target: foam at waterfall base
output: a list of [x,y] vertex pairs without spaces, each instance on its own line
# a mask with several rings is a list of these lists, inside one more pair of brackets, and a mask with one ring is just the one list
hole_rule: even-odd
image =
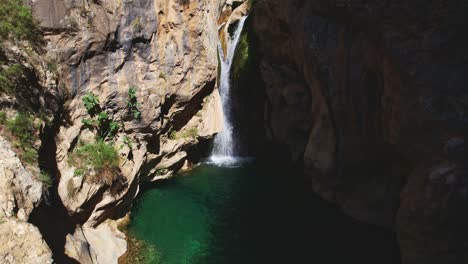
[[251,157],[244,157],[230,156],[212,155],[208,160],[204,162],[204,163],[221,167],[231,167],[231,168],[240,166],[247,163],[251,162],[255,159]]

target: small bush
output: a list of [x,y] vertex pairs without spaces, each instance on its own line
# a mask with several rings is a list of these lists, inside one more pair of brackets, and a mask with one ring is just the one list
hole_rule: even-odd
[[189,138],[196,139],[198,136],[199,132],[197,128],[191,128],[189,129],[179,133],[178,132],[174,130],[170,132],[169,137],[171,140],[175,140],[179,138],[185,138],[183,139]]
[[120,126],[117,122],[113,121],[111,121],[109,125],[109,136],[113,137],[117,132],[120,128]]
[[110,119],[109,115],[106,111],[102,111],[102,109],[99,104],[99,100],[97,96],[92,93],[87,93],[82,99],[84,105],[88,113],[93,119],[81,119],[84,126],[90,129],[96,129],[98,133],[98,137],[103,140],[108,137],[112,138],[117,133],[121,126],[114,120]]
[[118,176],[119,157],[118,153],[113,144],[109,144],[99,139],[96,143],[86,144],[76,149],[71,155],[69,160],[71,164],[76,167],[75,174],[86,176],[94,176],[90,179],[94,182],[111,185],[113,180]]
[[36,34],[35,33],[37,26],[33,18],[31,10],[28,6],[24,5],[22,0],[0,0],[0,40],[8,39],[11,37],[18,40],[33,40]]
[[90,115],[92,116],[99,112],[99,100],[97,96],[92,93],[87,93],[82,99],[84,105]]
[[133,146],[131,139],[127,136],[126,135],[123,137],[123,141],[126,146],[131,150]]
[[18,64],[13,64],[9,66],[1,67],[1,61],[0,63],[0,92],[8,93],[12,93],[14,91],[18,84],[19,80],[23,73],[23,68]]
[[51,176],[47,173],[45,172],[41,172],[38,178],[45,186],[46,184],[46,187],[51,187],[53,183]]
[[196,139],[198,136],[199,132],[197,128],[191,128],[187,130],[182,134],[183,139],[184,138],[189,138]]
[[82,119],[82,123],[88,128],[93,128],[94,124],[95,125],[93,120],[89,119]]
[[172,140],[176,140],[178,137],[178,135],[176,131],[174,130],[170,132],[169,138]]
[[35,132],[34,127],[34,119],[31,115],[24,113],[18,113],[13,119],[7,122],[7,126],[10,131],[15,137],[19,139],[21,145],[31,147],[33,144]]
[[0,124],[4,125],[5,124],[7,119],[6,114],[5,112],[0,112]]
[[169,171],[167,168],[163,168],[156,170],[155,174],[158,176],[162,176],[167,174]]
[[36,150],[33,148],[26,148],[21,156],[24,161],[29,164],[34,164],[38,159],[38,155],[37,150]]
[[129,93],[128,91],[129,97],[127,102],[128,114],[131,115],[134,119],[139,120],[141,119],[141,112],[139,109],[141,106],[138,102],[136,94],[136,87],[133,86],[129,88]]

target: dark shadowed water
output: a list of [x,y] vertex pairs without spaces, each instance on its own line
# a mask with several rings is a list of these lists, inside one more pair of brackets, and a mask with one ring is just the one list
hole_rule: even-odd
[[288,169],[261,162],[250,162],[234,168],[219,167],[212,165],[203,165],[198,167],[189,174],[176,177],[144,192],[136,204],[132,213],[132,221],[129,231],[135,236],[156,247],[156,251],[145,252],[147,263],[179,264],[266,263],[314,263],[318,264],[337,263],[357,263],[388,264],[399,263],[399,253],[392,233],[378,228],[359,223],[340,213],[337,209],[315,197],[305,185]]

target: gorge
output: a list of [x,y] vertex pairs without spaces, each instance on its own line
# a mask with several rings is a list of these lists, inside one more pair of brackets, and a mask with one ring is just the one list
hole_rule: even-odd
[[466,29],[468,5],[462,0],[401,1],[243,0],[98,0],[1,0],[0,9],[0,212],[0,263],[327,263],[452,264],[468,263],[467,163],[468,58]]

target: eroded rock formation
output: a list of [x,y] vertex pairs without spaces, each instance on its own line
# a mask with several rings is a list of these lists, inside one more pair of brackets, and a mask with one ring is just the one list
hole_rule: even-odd
[[[44,32],[43,60],[34,53],[30,60],[26,51],[10,43],[5,55],[27,66],[30,75],[17,99],[2,96],[0,102],[11,110],[24,106],[58,113],[49,132],[41,134],[51,157],[45,157],[56,177],[57,197],[72,219],[76,229],[66,237],[65,251],[68,256],[83,263],[115,263],[126,250],[126,243],[115,222],[127,212],[142,182],[167,178],[190,161],[191,148],[222,130],[221,103],[216,87],[218,37],[224,39],[240,17],[248,12],[251,4],[255,2],[250,24],[264,91],[242,91],[243,96],[259,98],[265,95],[266,105],[256,106],[251,123],[263,123],[270,140],[280,145],[290,160],[303,168],[315,192],[325,199],[336,203],[347,213],[360,220],[394,229],[398,235],[404,263],[462,263],[467,261],[466,187],[467,82],[466,21],[463,17],[468,8],[462,1],[406,2],[272,0],[264,1],[215,0],[201,1],[177,0],[102,1],[36,0],[29,1]],[[0,203],[1,211],[0,236],[9,242],[0,246],[0,261],[8,263],[51,263],[51,254],[36,228],[26,222],[30,213],[43,198],[43,184],[36,179],[40,168],[24,166],[5,140],[0,139]],[[118,120],[119,128],[114,139],[120,159],[118,180],[109,184],[100,184],[77,176],[68,156],[79,146],[96,140],[96,132],[82,121],[90,116],[82,101],[88,92],[96,95],[103,111],[113,120]],[[140,118],[129,117],[128,100],[131,87],[135,92]]]
[[[136,195],[142,182],[159,180],[169,177],[189,162],[191,147],[211,137],[222,129],[222,120],[220,98],[216,88],[218,22],[229,18],[231,14],[243,1],[163,1],[159,0],[125,1],[85,1],[40,0],[32,2],[33,11],[44,31],[47,56],[56,60],[62,88],[67,93],[62,117],[55,140],[58,187],[58,195],[77,227],[73,234],[68,234],[66,241],[66,254],[82,263],[115,263],[126,250],[123,234],[115,228],[115,220],[124,216]],[[118,120],[120,127],[113,140],[118,148],[120,159],[118,181],[109,185],[91,181],[76,175],[76,168],[69,161],[70,154],[81,145],[93,142],[96,137],[95,131],[82,121],[91,117],[81,99],[90,92],[99,99],[99,107],[113,120]],[[136,118],[129,116],[128,102],[130,88],[136,92],[137,107],[142,117]],[[119,245],[110,250],[111,245]]]
[[49,248],[43,239],[38,229],[27,221],[32,210],[36,207],[43,197],[44,186],[28,168],[26,168],[17,156],[8,142],[2,137],[0,137],[0,231],[0,238],[2,242],[0,245],[0,263],[52,263],[52,254]]
[[[457,213],[463,220],[467,210],[458,206],[465,203],[463,182],[466,176],[463,166],[430,161],[433,157],[444,156],[442,146],[452,137],[465,137],[467,129],[466,103],[467,61],[464,13],[468,7],[461,1],[448,1],[411,2],[401,1],[381,2],[359,1],[273,1],[258,1],[253,13],[258,50],[261,54],[261,70],[267,97],[267,127],[272,139],[287,149],[290,159],[303,167],[315,192],[324,198],[339,204],[344,211],[360,220],[396,229],[399,234],[404,263],[462,263],[466,259],[466,230],[458,220]],[[450,240],[456,229],[457,237],[465,238]]]

